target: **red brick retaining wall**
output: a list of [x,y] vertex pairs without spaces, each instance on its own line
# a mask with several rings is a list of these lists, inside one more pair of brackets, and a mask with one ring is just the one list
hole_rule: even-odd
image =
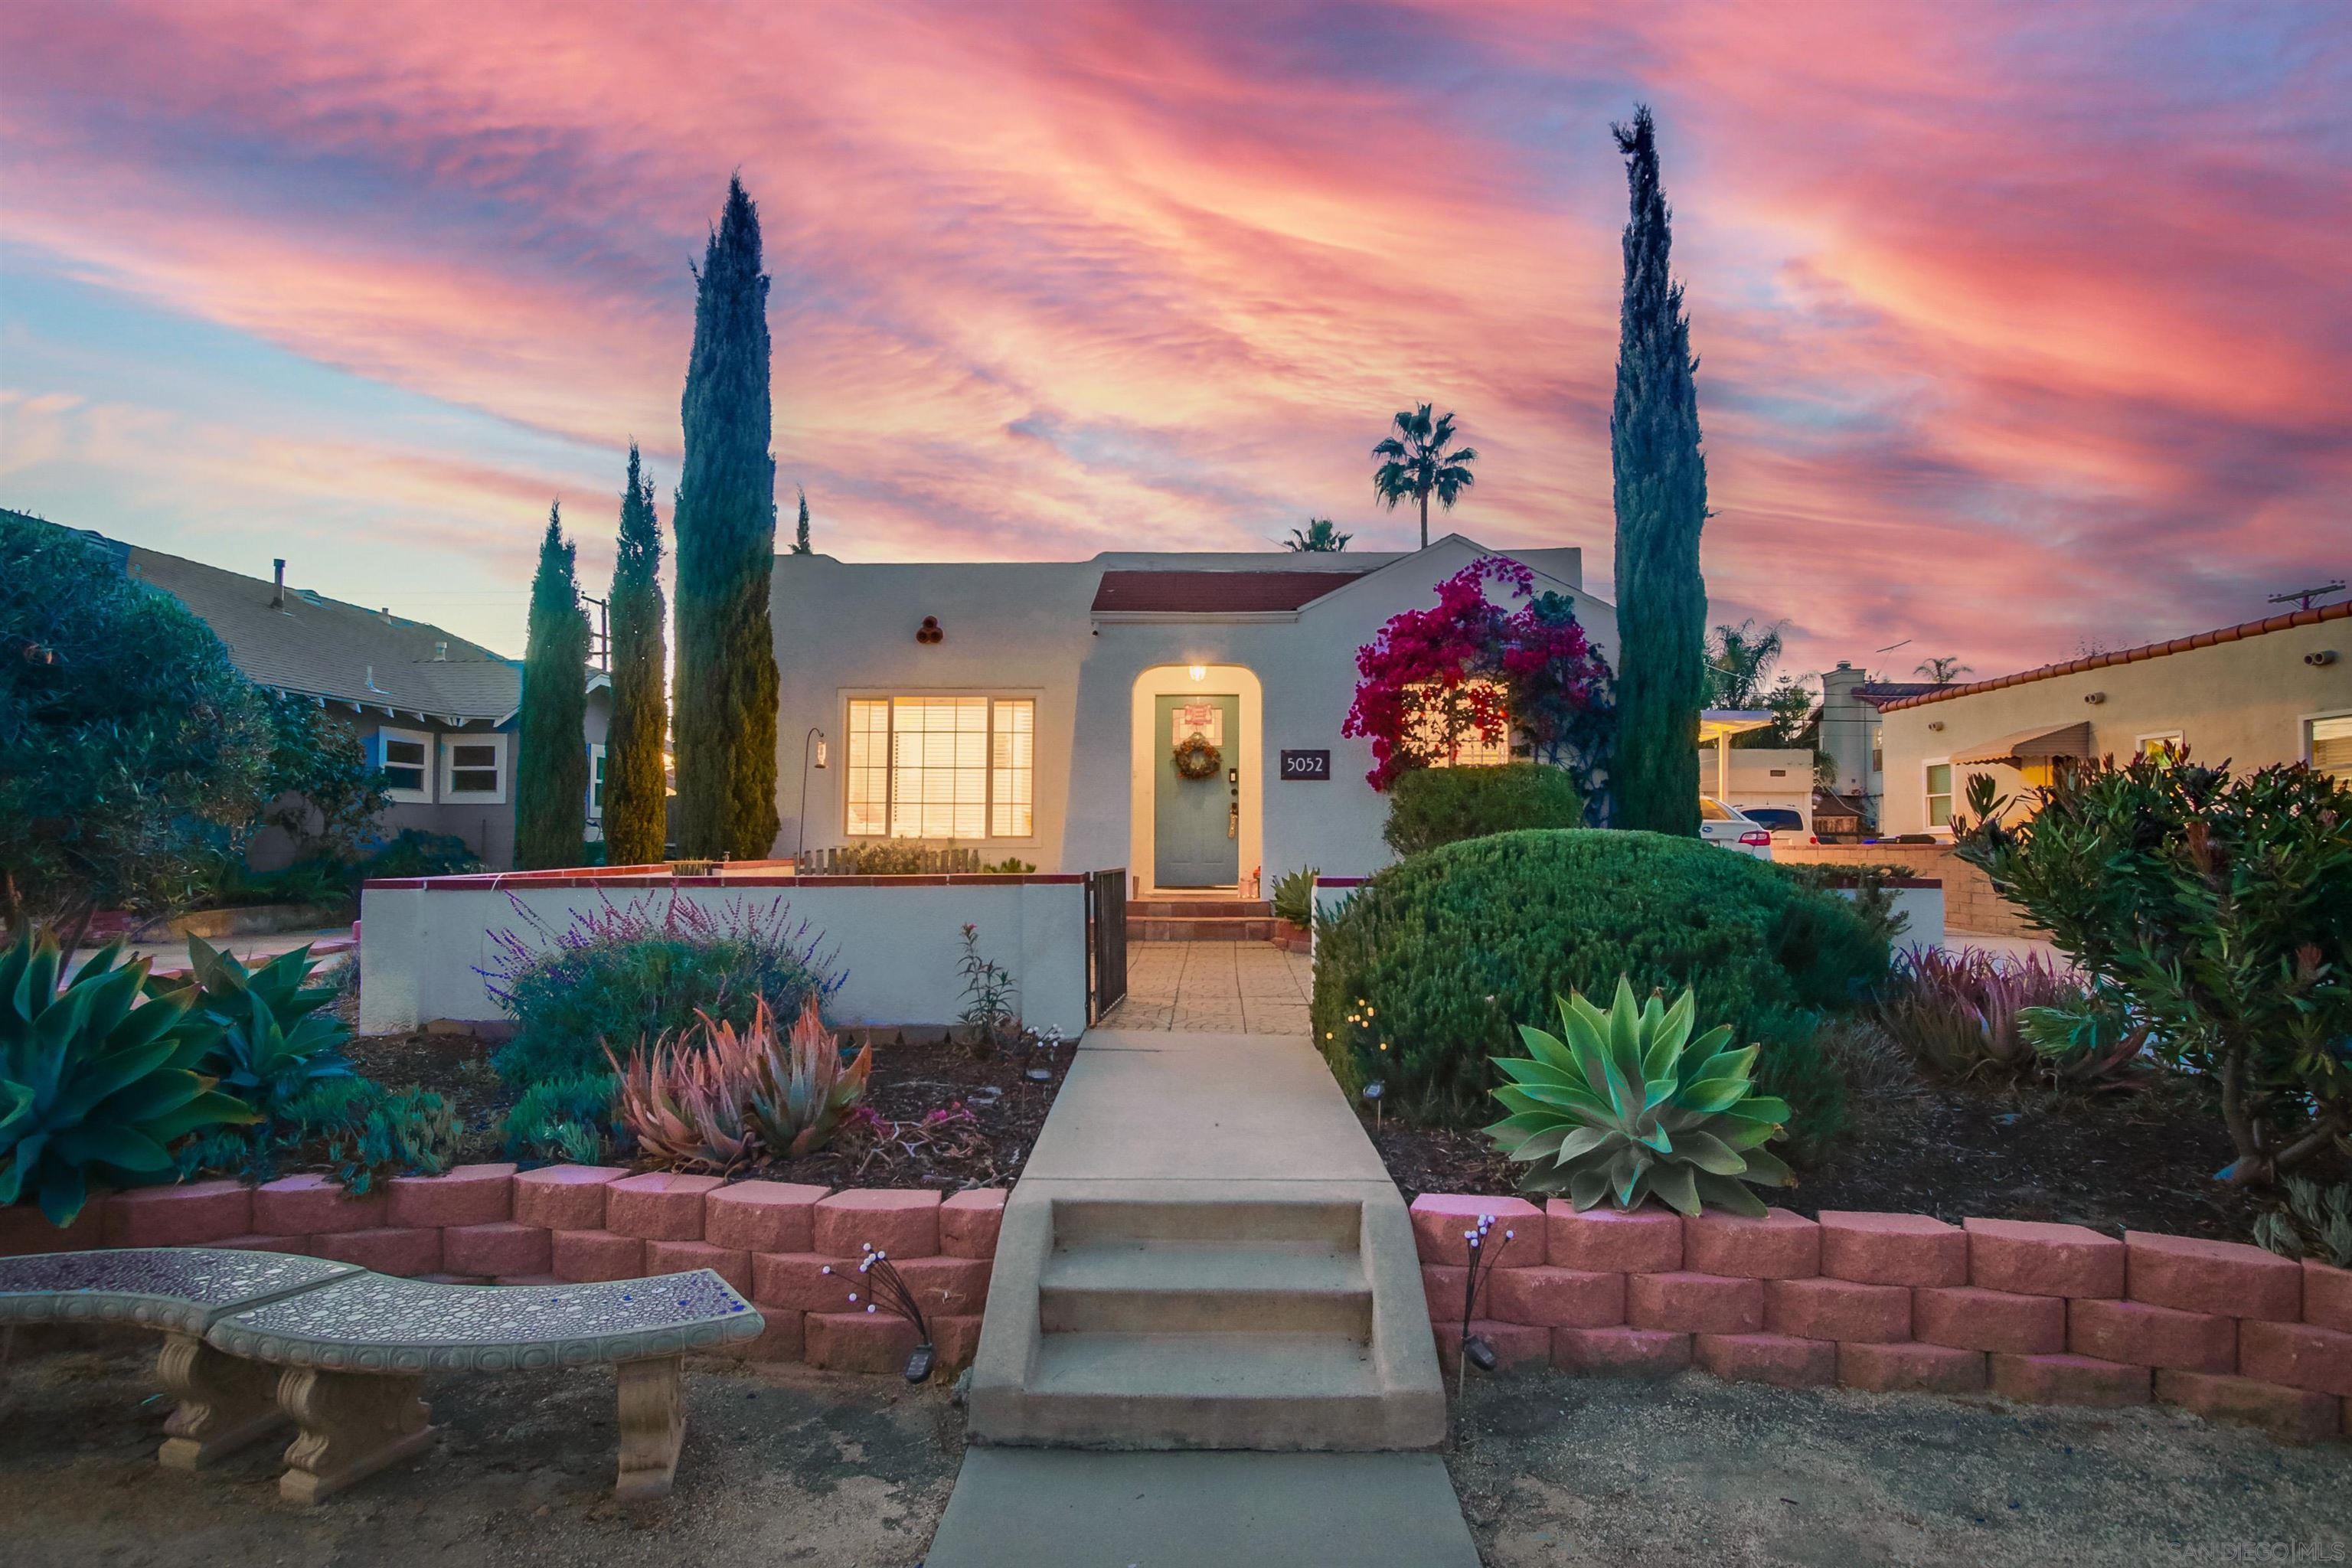
[[2021,1401],[2107,1406],[2164,1400],[2212,1417],[2253,1422],[2289,1442],[2352,1435],[2352,1272],[2236,1244],[2127,1231],[2122,1239],[2069,1225],[1969,1219],[1958,1226],[1911,1215],[1824,1212],[1817,1221],[1776,1209],[1760,1220],[1709,1213],[1691,1220],[1651,1205],[1631,1214],[1509,1198],[1427,1194],[1412,1212],[1440,1358],[1452,1372],[1466,1279],[1465,1232],[1481,1214],[1496,1216],[1489,1247],[1512,1231],[1482,1285],[1473,1325],[1507,1363],[1541,1363],[1584,1373],[1666,1373],[1695,1364],[1720,1377],[1795,1386],[1837,1384],[1860,1389],[1996,1394]]
[[462,1166],[440,1177],[397,1177],[363,1198],[349,1198],[331,1177],[304,1173],[253,1187],[229,1179],[144,1189],[92,1201],[71,1228],[58,1230],[29,1205],[0,1209],[0,1256],[107,1247],[199,1246],[243,1247],[337,1258],[388,1274],[467,1283],[532,1284],[593,1281],[709,1267],[753,1301],[767,1320],[761,1337],[724,1352],[858,1372],[899,1372],[916,1341],[910,1326],[884,1313],[866,1313],[856,1262],[865,1243],[887,1252],[925,1307],[943,1364],[968,1363],[977,1342],[1005,1192],[851,1189],[569,1165],[519,1172],[511,1163]]

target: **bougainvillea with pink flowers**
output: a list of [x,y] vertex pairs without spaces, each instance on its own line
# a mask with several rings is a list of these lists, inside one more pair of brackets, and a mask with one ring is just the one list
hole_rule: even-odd
[[[1613,713],[1612,671],[1575,618],[1571,601],[1558,593],[1535,594],[1531,569],[1507,557],[1485,556],[1437,585],[1437,605],[1396,615],[1357,656],[1360,682],[1341,732],[1371,741],[1374,764],[1365,776],[1375,790],[1385,791],[1403,773],[1445,761],[1466,741],[1500,745],[1517,737],[1534,759],[1570,768],[1591,798],[1592,776],[1603,764]],[[1526,603],[1508,609],[1487,597],[1490,581]]]

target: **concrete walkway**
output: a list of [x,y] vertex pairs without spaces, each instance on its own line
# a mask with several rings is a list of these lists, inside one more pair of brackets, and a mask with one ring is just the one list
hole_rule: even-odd
[[[1037,1568],[1048,1564],[1201,1568],[1201,1564],[1477,1568],[1477,1554],[1438,1454],[1427,1450],[1444,1439],[1444,1410],[1416,1254],[1400,1196],[1336,1083],[1304,1036],[1110,1031],[1087,1034],[1006,1210],[970,1404],[972,1446],[926,1562],[929,1568]],[[1369,1314],[1334,1365],[1326,1335],[1293,1331],[1286,1310],[1329,1311],[1343,1290],[1312,1287],[1308,1274],[1336,1266],[1352,1273],[1352,1300],[1369,1298]],[[1121,1266],[1129,1283],[1097,1306],[1118,1333],[1089,1333],[1084,1268],[1103,1262]],[[1295,1238],[1336,1213],[1347,1218],[1337,1247]],[[1115,1338],[1129,1349],[1108,1359],[1073,1354]],[[987,1445],[1074,1442],[1138,1453]]]
[[1213,1034],[1308,1035],[1312,979],[1307,957],[1257,942],[1138,942],[1129,946],[1129,995],[1104,1018],[1101,1028],[1111,1032],[1192,1031]]

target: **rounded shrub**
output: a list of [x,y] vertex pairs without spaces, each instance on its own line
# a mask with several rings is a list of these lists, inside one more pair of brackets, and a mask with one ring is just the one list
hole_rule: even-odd
[[1578,829],[1507,832],[1443,847],[1380,871],[1339,912],[1318,940],[1312,1017],[1317,1042],[1349,1094],[1378,1079],[1391,1110],[1418,1120],[1468,1124],[1489,1119],[1496,1058],[1520,1054],[1516,1026],[1552,1016],[1556,997],[1578,991],[1609,994],[1622,973],[1639,993],[1695,991],[1698,1016],[1730,1026],[1738,1043],[1762,1046],[1755,1079],[1764,1091],[1790,1101],[1793,1152],[1809,1159],[1844,1124],[1843,1081],[1812,1038],[1823,1016],[1855,1005],[1888,967],[1886,938],[1835,895],[1805,887],[1782,868],[1698,841],[1643,832]]
[[1580,827],[1585,822],[1583,799],[1572,777],[1561,769],[1529,762],[1517,762],[1496,767],[1420,768],[1401,774],[1391,788],[1391,808],[1383,837],[1399,855],[1411,856],[1448,844],[1521,829]]

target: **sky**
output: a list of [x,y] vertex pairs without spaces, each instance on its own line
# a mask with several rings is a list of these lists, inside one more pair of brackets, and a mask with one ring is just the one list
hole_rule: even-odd
[[1457,413],[1479,479],[1442,525],[1495,547],[1581,545],[1589,588],[1612,592],[1609,431],[1626,194],[1609,122],[1654,105],[1696,351],[1712,509],[1702,545],[1713,620],[1786,623],[1790,674],[1848,660],[1898,679],[1931,653],[1985,675],[2263,616],[2265,596],[2352,570],[2352,6],[2340,3],[1546,4],[709,4],[15,0],[0,11],[0,504],[265,576],[410,616],[519,654],[532,556],[551,500],[577,532],[590,592],[608,578],[627,442],[639,441],[669,514],[697,259],[734,171],[761,206],[770,273],[781,530],[805,486],[818,549],[847,560],[1078,559],[1107,549],[1269,549],[1311,516],[1331,516],[1362,550],[1411,544],[1416,521],[1373,501],[1369,451],[1395,411],[1424,400]]

